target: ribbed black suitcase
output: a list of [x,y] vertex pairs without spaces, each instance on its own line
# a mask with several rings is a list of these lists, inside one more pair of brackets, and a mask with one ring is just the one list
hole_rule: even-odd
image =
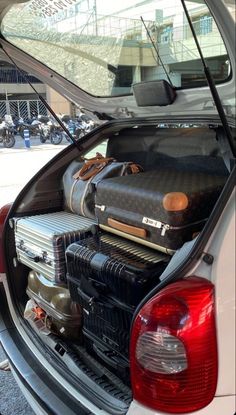
[[[134,307],[129,307],[124,304],[115,302],[110,298],[102,295],[98,300],[92,299],[82,290],[80,289],[76,296],[77,302],[83,309],[83,332],[87,339],[97,343],[100,350],[105,349],[119,354],[121,362],[125,359],[128,359],[129,341],[129,336],[130,326],[134,310]],[[76,287],[71,285],[76,283],[70,280],[69,287],[70,292]]]
[[[120,237],[101,232],[94,235],[91,233],[87,233],[88,236],[70,245],[66,251],[67,273],[67,281],[71,282],[75,284],[90,296],[99,299],[100,295],[106,295],[118,302],[131,306],[136,306],[152,287],[156,285],[159,277],[166,266],[169,256],[155,251]],[[76,300],[76,289],[71,291],[72,299]]]
[[171,254],[181,247],[183,243],[194,238],[203,227],[213,208],[226,181],[226,176],[217,175],[168,169],[160,169],[158,170],[145,172],[134,175],[108,179],[102,181],[97,185],[95,212],[100,227],[105,230],[149,246],[155,249]]
[[119,367],[125,369],[128,365],[129,334],[131,321],[135,307],[141,300],[159,281],[159,277],[166,266],[169,256],[150,249],[110,234],[100,233],[94,234],[88,233],[86,237],[78,242],[72,244],[66,249],[67,272],[67,280],[71,298],[83,307],[83,332],[86,338],[91,344],[95,353],[109,365],[115,369]]

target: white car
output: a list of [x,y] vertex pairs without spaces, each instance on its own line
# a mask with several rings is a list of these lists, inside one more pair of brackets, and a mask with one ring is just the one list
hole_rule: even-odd
[[[9,0],[0,0],[1,29],[1,58],[36,77],[88,113],[99,126],[68,146],[36,174],[24,188],[13,203],[0,209],[0,339],[17,382],[36,414],[76,415],[159,415],[164,414],[231,415],[235,412],[235,156],[236,150],[235,127],[235,0],[156,0],[111,2],[106,0]],[[29,232],[24,230],[19,238],[16,234],[16,224],[25,218],[69,210],[70,206],[66,201],[67,183],[62,179],[72,164],[94,155],[102,148],[105,157],[113,157],[120,162],[131,161],[140,165],[145,170],[175,169],[190,177],[192,173],[224,177],[224,184],[213,204],[209,194],[197,208],[191,201],[195,220],[207,206],[209,212],[203,224],[191,237],[187,236],[177,248],[167,253],[167,264],[148,291],[144,291],[132,312],[132,318],[126,327],[122,316],[115,321],[113,300],[106,294],[107,304],[112,304],[107,317],[82,307],[83,321],[78,331],[67,333],[60,316],[59,305],[46,296],[50,289],[57,293],[62,287],[78,306],[83,306],[76,297],[82,289],[80,284],[77,294],[73,294],[71,285],[58,283],[57,270],[54,277],[46,275],[45,264],[50,266],[52,260],[47,257],[47,242],[35,231],[43,249],[43,259],[26,249],[27,261],[19,253]],[[144,215],[135,237],[131,235],[132,213],[129,225],[111,230],[128,246],[131,238],[140,248],[144,242],[145,226],[163,236],[168,228],[153,212],[153,216]],[[47,287],[44,292],[30,297],[29,285],[33,274]],[[146,248],[152,258],[160,254],[159,246],[152,243]],[[138,209],[143,193],[138,191],[133,210]],[[92,314],[94,318],[88,337],[87,321]],[[128,208],[130,195],[128,190],[122,208]],[[175,206],[170,208],[177,219],[180,209]],[[110,235],[111,227],[102,225],[103,231]],[[97,286],[92,273],[88,282]],[[107,208],[97,204],[95,208],[101,212]],[[115,302],[126,311],[128,304]],[[127,341],[129,353],[122,352]],[[130,295],[134,299],[137,294],[135,288]],[[70,228],[66,219],[62,226]],[[181,182],[177,191],[183,193]],[[93,307],[94,296],[88,304]],[[55,115],[48,104],[48,112]],[[90,272],[85,267],[84,276]]]

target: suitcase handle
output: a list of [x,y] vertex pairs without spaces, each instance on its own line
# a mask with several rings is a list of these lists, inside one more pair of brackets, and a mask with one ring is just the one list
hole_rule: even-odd
[[141,228],[126,224],[117,220],[110,218],[108,218],[108,225],[112,228],[116,229],[125,233],[127,233],[137,237],[146,238],[147,234],[147,233],[146,229]]
[[87,295],[80,287],[77,287],[77,291],[78,293],[84,301],[86,301],[91,307],[93,304],[97,304],[102,306],[106,308],[113,309],[114,309],[114,306],[111,304],[106,303],[104,302],[98,301],[95,297]]
[[124,362],[124,360],[117,355],[117,356],[112,357],[112,354],[113,352],[109,350],[105,350],[103,351],[98,347],[94,344],[93,343],[93,348],[97,355],[104,361],[109,365],[118,370],[119,369],[121,368],[124,369],[128,368],[128,363]]
[[41,261],[40,260],[41,258],[37,255],[29,251],[25,251],[25,254],[29,260],[33,260],[32,261],[37,263]]
[[90,304],[94,301],[94,297],[92,297],[88,295],[82,290],[81,289],[80,287],[77,287],[77,291],[79,295],[82,299]]

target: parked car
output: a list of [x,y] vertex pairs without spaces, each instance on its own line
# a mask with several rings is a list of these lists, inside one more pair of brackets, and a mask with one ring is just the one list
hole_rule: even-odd
[[182,0],[137,2],[126,0],[125,5],[97,0],[92,20],[91,9],[66,2],[38,2],[32,0],[15,5],[11,1],[1,6],[1,53],[21,68],[45,82],[55,90],[86,110],[103,123],[63,150],[34,176],[14,201],[0,210],[0,340],[8,358],[14,376],[36,414],[153,415],[169,414],[232,415],[235,411],[235,71],[235,3],[228,0],[186,1]]

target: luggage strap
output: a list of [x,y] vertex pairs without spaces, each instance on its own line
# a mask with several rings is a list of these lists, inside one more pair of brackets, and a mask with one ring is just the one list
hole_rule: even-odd
[[[103,157],[100,153],[96,153],[96,156],[90,159],[85,160],[85,162],[82,168],[72,176],[76,180],[81,179],[79,180],[86,181],[90,179],[95,176],[109,164],[116,160],[115,159],[111,157]],[[125,165],[129,165],[132,174],[136,174],[143,170],[141,166],[132,162],[129,162]]]
[[106,158],[101,155],[100,153],[96,153],[96,156],[90,159],[86,160],[82,168],[76,173],[73,176],[74,179],[79,179],[85,181],[93,177],[105,167],[115,159],[111,157]]

